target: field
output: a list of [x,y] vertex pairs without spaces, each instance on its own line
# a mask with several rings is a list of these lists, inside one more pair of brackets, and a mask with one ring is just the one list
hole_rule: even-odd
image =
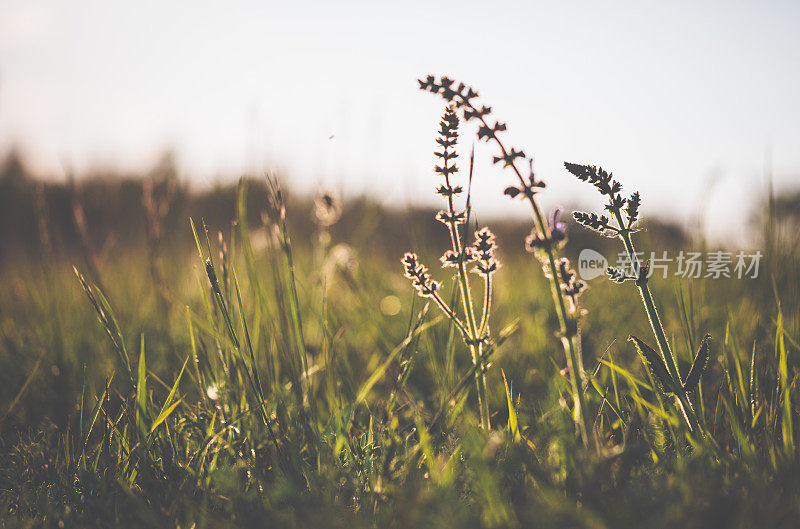
[[[497,243],[473,244],[474,223],[434,219],[435,210],[388,210],[370,202],[282,189],[272,178],[254,178],[200,193],[178,182],[169,164],[139,176],[95,175],[67,185],[35,181],[10,157],[0,178],[2,246],[0,293],[0,515],[8,527],[590,527],[797,527],[800,514],[800,389],[800,311],[797,197],[763,194],[762,214],[751,220],[763,258],[756,278],[633,277],[619,284],[600,276],[584,292],[575,277],[544,275],[557,251],[577,265],[577,252],[589,246],[613,256],[624,248],[562,215],[564,222],[490,222]],[[638,251],[718,250],[713,244],[662,219],[639,218],[627,194],[625,215]],[[457,129],[463,137],[475,132],[445,112],[430,188],[464,206],[469,169],[448,167]],[[439,256],[452,245],[462,249],[464,262],[487,264],[487,270],[463,276],[457,250],[448,268],[439,268]],[[548,187],[575,172],[600,189],[605,177],[600,169],[575,166],[546,179]],[[510,198],[536,200],[537,182],[509,174]],[[437,289],[414,266],[400,261],[411,250],[441,284]],[[661,323],[653,325],[642,302],[644,288],[657,308]],[[503,146],[500,163],[525,165]],[[482,139],[493,140],[500,130],[484,124]],[[490,283],[491,305],[482,307],[484,283]],[[471,309],[461,301],[471,291]]]

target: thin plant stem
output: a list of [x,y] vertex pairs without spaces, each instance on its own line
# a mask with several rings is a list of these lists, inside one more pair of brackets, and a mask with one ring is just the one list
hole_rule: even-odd
[[[680,380],[679,372],[676,359],[670,347],[647,281],[647,277],[636,278],[636,284],[645,308],[647,316],[658,345],[660,353],[665,363],[667,370],[674,380]],[[678,406],[691,432],[698,432],[703,436],[703,431],[696,413],[686,391],[682,388],[676,388],[675,393]],[[634,270],[640,271],[640,264],[631,237],[631,226],[625,224],[619,209],[615,209],[613,213],[620,228],[616,231],[623,243]]]
[[[443,300],[438,292],[440,284],[431,278],[427,268],[420,264],[415,253],[406,253],[403,259],[405,273],[421,296],[431,298],[459,330],[469,350],[474,369],[474,377],[477,393],[481,427],[488,432],[491,428],[487,392],[486,374],[487,368],[483,353],[483,343],[489,338],[488,321],[491,306],[492,282],[491,277],[500,265],[494,256],[496,246],[492,232],[485,227],[475,232],[476,243],[469,247],[464,240],[466,233],[459,229],[460,224],[468,225],[469,196],[468,192],[466,211],[457,211],[454,196],[464,191],[461,186],[452,186],[450,176],[459,170],[452,162],[457,156],[454,148],[457,141],[459,120],[455,112],[455,105],[448,105],[440,124],[441,128],[437,142],[443,150],[435,153],[442,161],[442,166],[435,166],[435,171],[443,176],[444,182],[436,191],[446,199],[446,210],[438,212],[436,218],[447,226],[452,249],[447,250],[441,259],[443,267],[455,267],[459,295],[464,314],[464,320],[459,319],[455,311]],[[484,299],[482,305],[483,310],[480,318],[476,315],[467,268],[468,263],[475,263],[474,272],[484,277]],[[470,182],[473,166],[471,156],[470,163]]]
[[[618,284],[632,279],[636,284],[654,335],[658,343],[658,353],[637,337],[631,336],[645,364],[656,381],[662,387],[664,394],[674,394],[675,402],[691,432],[704,436],[700,422],[688,396],[693,387],[697,387],[708,364],[709,353],[707,341],[710,335],[706,336],[685,380],[680,377],[676,358],[671,350],[648,285],[648,269],[640,266],[631,237],[638,217],[641,200],[638,191],[625,199],[621,194],[622,186],[619,181],[613,179],[613,175],[599,167],[565,162],[565,168],[579,179],[593,185],[601,194],[610,200],[604,209],[612,214],[612,218],[594,213],[574,212],[573,217],[580,224],[608,237],[621,239],[635,275],[630,275],[628,271],[609,267],[606,273]],[[626,222],[621,213],[625,207]]]
[[[485,367],[481,352],[481,334],[483,326],[483,321],[480,329],[475,315],[465,260],[464,244],[461,239],[461,234],[458,228],[455,213],[455,207],[452,193],[447,195],[447,202],[448,212],[450,216],[447,224],[453,250],[457,258],[457,271],[460,295],[466,319],[468,343],[473,364],[478,367],[475,372],[475,380],[479,406],[481,427],[488,431],[490,427],[490,422],[486,390]],[[444,159],[444,166],[445,170],[443,173],[446,187],[451,188],[448,169],[449,169],[448,160]],[[488,318],[488,312],[484,312],[483,319]],[[486,299],[483,306],[485,311],[486,305]]]
[[479,109],[473,103],[473,99],[478,98],[478,93],[463,83],[456,84],[453,79],[443,76],[437,80],[433,75],[429,75],[424,79],[418,80],[421,89],[439,95],[445,100],[462,108],[465,121],[476,119],[481,123],[478,132],[478,139],[494,140],[501,152],[502,156],[494,156],[494,163],[503,162],[506,167],[511,167],[520,183],[520,189],[513,188],[512,198],[522,192],[531,205],[540,248],[545,254],[543,268],[549,268],[550,287],[559,322],[561,340],[565,353],[573,400],[574,419],[583,444],[588,447],[591,428],[587,413],[583,392],[583,387],[586,380],[580,358],[580,348],[578,344],[577,319],[577,310],[572,318],[565,298],[568,294],[565,289],[573,289],[572,300],[586,285],[574,281],[574,273],[565,269],[565,274],[570,276],[570,284],[561,284],[564,277],[559,275],[557,265],[566,263],[558,254],[559,241],[555,239],[535,197],[537,189],[544,186],[540,183],[534,183],[532,174],[529,185],[525,180],[515,162],[517,158],[525,158],[524,152],[514,149],[508,150],[496,134],[506,130],[506,125],[498,122],[491,127],[485,117],[491,113],[491,108],[484,106]]
[[[567,307],[566,296],[562,290],[556,271],[556,263],[559,258],[558,252],[554,244],[546,244],[543,248],[551,273],[547,274],[559,324],[561,340],[570,374],[569,378],[573,401],[575,421],[583,443],[588,447],[591,427],[588,417],[583,390],[585,379],[582,363],[579,358],[576,327],[570,328]],[[534,194],[527,194],[526,197],[532,209],[535,226],[540,236],[544,239],[549,238],[549,227]],[[527,185],[517,165],[513,162],[508,165],[513,171],[522,186]],[[503,157],[508,157],[508,152],[501,140],[495,134],[492,138],[500,149]],[[484,117],[479,117],[481,123],[487,128],[488,124]]]

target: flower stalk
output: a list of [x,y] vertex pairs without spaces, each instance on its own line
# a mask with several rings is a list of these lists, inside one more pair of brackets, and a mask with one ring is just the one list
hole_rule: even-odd
[[[580,292],[586,288],[585,283],[575,280],[574,273],[568,270],[568,262],[559,256],[559,248],[565,243],[565,233],[556,226],[550,226],[536,198],[537,193],[545,187],[544,183],[536,180],[532,170],[526,179],[517,163],[526,159],[524,151],[507,147],[497,134],[507,129],[505,123],[496,122],[491,126],[486,118],[491,112],[491,107],[483,106],[479,107],[474,103],[479,93],[461,83],[455,85],[453,80],[443,76],[438,80],[432,75],[418,81],[421,89],[439,95],[462,110],[465,121],[477,120],[479,124],[478,139],[493,142],[499,150],[499,155],[493,157],[493,162],[511,170],[519,183],[519,187],[508,187],[504,193],[512,198],[521,197],[529,203],[533,213],[534,229],[525,246],[539,258],[548,279],[559,324],[559,334],[565,354],[569,376],[574,420],[582,442],[587,446],[592,432],[583,391],[586,383],[580,349],[578,329],[578,319],[580,312],[574,302]],[[568,272],[564,274],[558,273],[560,267]],[[569,282],[562,281],[571,272]]]
[[[491,427],[486,385],[487,366],[483,354],[483,346],[489,337],[488,317],[490,313],[493,275],[500,266],[495,256],[495,237],[486,226],[475,233],[475,243],[468,247],[463,240],[460,225],[467,223],[467,213],[456,208],[455,197],[463,192],[463,187],[451,184],[451,176],[459,171],[455,163],[457,156],[455,148],[457,142],[459,121],[453,106],[448,106],[440,123],[439,137],[436,141],[442,149],[434,153],[441,161],[441,165],[435,166],[435,172],[442,176],[443,182],[435,191],[446,200],[446,209],[437,213],[436,218],[447,227],[450,238],[451,246],[441,258],[443,268],[455,268],[459,294],[464,316],[463,321],[458,315],[444,300],[438,292],[440,283],[432,279],[427,268],[420,263],[416,254],[406,253],[403,259],[405,274],[412,282],[420,296],[432,299],[457,328],[469,350],[475,370],[475,379],[481,427],[488,431]],[[468,273],[469,263],[475,263],[472,271],[482,277],[484,286],[482,312],[479,319],[475,311]]]

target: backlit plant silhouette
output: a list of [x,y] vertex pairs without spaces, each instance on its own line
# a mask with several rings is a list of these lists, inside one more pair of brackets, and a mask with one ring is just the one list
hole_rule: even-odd
[[524,176],[520,166],[527,158],[522,150],[507,147],[497,133],[506,131],[506,124],[496,121],[492,126],[487,119],[491,112],[491,107],[477,104],[478,93],[470,87],[446,77],[438,79],[429,74],[425,79],[419,79],[420,89],[439,95],[462,111],[465,121],[477,120],[479,124],[477,135],[479,140],[495,143],[500,153],[493,157],[493,162],[511,170],[518,181],[518,186],[507,187],[505,194],[513,199],[519,197],[528,202],[533,212],[534,229],[526,241],[526,248],[538,258],[548,279],[559,323],[561,341],[565,354],[572,394],[574,418],[583,443],[588,445],[591,429],[583,391],[586,382],[581,354],[578,326],[579,311],[575,300],[586,287],[585,283],[578,280],[567,259],[560,257],[559,250],[567,240],[564,225],[558,222],[555,215],[551,226],[537,201],[537,194],[545,187],[545,183],[536,179],[530,159],[528,174]]
[[[463,186],[452,184],[451,177],[459,171],[455,163],[459,121],[453,106],[448,106],[440,123],[439,136],[436,141],[442,149],[434,153],[442,163],[435,166],[435,172],[442,176],[443,181],[435,191],[446,200],[446,209],[436,214],[436,219],[446,226],[450,236],[451,247],[441,257],[442,268],[456,268],[459,295],[463,311],[463,320],[444,300],[439,293],[440,283],[432,279],[427,268],[419,262],[418,256],[413,253],[406,253],[403,258],[405,273],[421,296],[433,300],[458,329],[471,354],[473,363],[476,367],[475,378],[480,413],[481,427],[490,430],[490,423],[485,376],[487,367],[484,357],[484,348],[489,336],[488,320],[491,308],[492,279],[500,264],[494,256],[496,247],[494,234],[486,227],[475,232],[475,242],[470,246],[465,243],[461,227],[467,223],[468,211],[456,209],[455,198],[464,192]],[[483,279],[483,304],[479,319],[473,304],[473,297],[468,275],[468,268],[472,264],[472,271]]]
[[657,386],[664,395],[673,397],[691,431],[702,436],[702,427],[688,395],[696,389],[708,365],[709,355],[709,333],[704,337],[686,379],[681,380],[676,358],[670,347],[648,284],[649,264],[642,266],[638,260],[631,236],[636,231],[635,226],[639,216],[640,196],[636,191],[627,199],[621,195],[622,185],[608,172],[599,167],[569,163],[565,163],[566,169],[578,178],[593,185],[608,201],[605,207],[611,218],[604,214],[576,212],[572,215],[578,223],[604,236],[621,239],[630,262],[630,269],[626,270],[610,267],[606,271],[612,281],[620,283],[630,280],[635,282],[659,348],[658,354],[644,341],[634,336],[630,336]]

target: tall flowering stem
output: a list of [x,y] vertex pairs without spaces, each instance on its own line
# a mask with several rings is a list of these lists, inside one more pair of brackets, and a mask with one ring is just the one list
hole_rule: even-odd
[[438,79],[431,75],[419,80],[420,89],[439,95],[462,111],[465,121],[476,120],[479,124],[478,139],[494,143],[499,150],[499,156],[494,156],[493,161],[511,170],[518,180],[519,187],[508,187],[504,193],[512,198],[521,197],[529,203],[533,212],[534,229],[526,244],[528,249],[538,257],[548,278],[560,328],[560,337],[566,358],[573,401],[573,411],[575,423],[584,444],[588,446],[591,427],[585,402],[583,389],[586,382],[580,350],[578,327],[578,317],[580,313],[575,302],[577,297],[586,287],[585,283],[576,280],[567,260],[559,257],[559,249],[565,241],[565,233],[555,220],[551,227],[538,202],[536,196],[539,191],[545,187],[544,183],[536,180],[532,170],[524,177],[519,164],[527,159],[523,151],[507,147],[497,134],[506,130],[506,124],[498,122],[491,125],[487,119],[491,112],[491,107],[475,104],[479,94],[471,88],[446,77]]
[[[440,283],[432,279],[427,268],[419,263],[416,254],[406,253],[403,259],[405,274],[412,282],[420,296],[432,299],[455,325],[469,349],[475,369],[475,381],[479,405],[481,425],[486,430],[491,429],[486,387],[486,375],[487,367],[483,354],[483,347],[489,337],[488,319],[491,307],[492,279],[499,266],[495,253],[495,237],[489,229],[484,227],[475,233],[475,242],[470,247],[464,243],[459,227],[467,221],[466,211],[456,209],[455,198],[463,192],[463,186],[452,185],[451,178],[459,170],[455,164],[459,121],[453,106],[448,106],[440,123],[439,136],[436,140],[441,149],[435,152],[441,163],[435,167],[435,172],[442,176],[443,181],[435,191],[446,200],[447,209],[437,213],[436,218],[447,227],[450,237],[451,246],[441,258],[443,268],[455,268],[464,317],[463,321],[439,294]],[[482,277],[484,285],[483,308],[479,319],[474,308],[468,273],[468,265],[474,264],[472,271]]]
[[671,349],[648,284],[649,266],[639,262],[631,236],[636,231],[634,227],[639,215],[640,195],[635,191],[628,199],[621,195],[622,185],[608,172],[599,167],[569,163],[565,163],[566,169],[580,180],[590,183],[608,200],[604,210],[610,214],[610,218],[604,214],[576,212],[572,215],[578,223],[603,235],[621,240],[630,261],[630,269],[626,270],[609,267],[606,272],[613,281],[620,283],[630,280],[635,282],[659,349],[658,354],[643,341],[633,336],[630,337],[662,393],[672,396],[690,431],[702,436],[703,432],[699,419],[688,395],[696,389],[701,377],[707,369],[709,355],[708,334],[704,339],[686,378],[682,380],[679,372],[676,358]]

